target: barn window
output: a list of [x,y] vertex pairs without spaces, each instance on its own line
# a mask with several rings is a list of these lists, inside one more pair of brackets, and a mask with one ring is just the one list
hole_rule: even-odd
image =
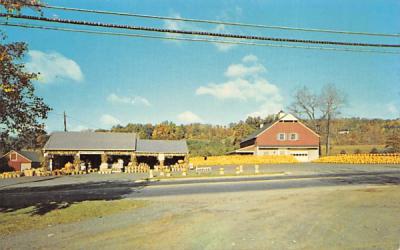
[[288,139],[293,140],[298,140],[298,134],[296,133],[291,133],[290,136],[290,138]]
[[17,159],[17,154],[15,153],[11,153],[10,157],[11,161],[16,161]]
[[285,136],[286,138],[285,133],[278,133],[277,138],[278,140],[282,141],[286,139]]

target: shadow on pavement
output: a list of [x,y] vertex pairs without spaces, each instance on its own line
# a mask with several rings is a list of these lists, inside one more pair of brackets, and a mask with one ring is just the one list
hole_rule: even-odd
[[43,177],[40,179],[32,180],[28,179],[27,181],[14,183],[6,185],[0,185],[0,189],[5,188],[9,188],[7,187],[19,185],[27,183],[34,183],[47,181],[55,179],[60,178],[60,176],[54,176],[52,177]]
[[105,181],[101,182],[90,182],[86,183],[37,187],[31,187],[9,188],[4,190],[0,190],[0,213],[10,212],[33,206],[34,208],[32,215],[43,215],[55,209],[63,209],[75,204],[83,201],[104,200],[117,200],[125,197],[123,196],[131,193],[138,192],[148,184],[144,183],[135,183],[131,181]]

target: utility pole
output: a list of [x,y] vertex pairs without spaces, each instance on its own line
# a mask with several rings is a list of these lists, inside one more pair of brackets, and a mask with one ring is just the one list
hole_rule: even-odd
[[63,114],[64,120],[64,132],[67,132],[67,122],[66,118],[66,114],[65,110]]

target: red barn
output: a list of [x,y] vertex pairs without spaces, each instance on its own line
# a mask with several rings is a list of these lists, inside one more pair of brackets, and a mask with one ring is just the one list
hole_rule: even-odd
[[7,162],[8,162],[8,166],[16,171],[22,171],[26,169],[34,168],[35,167],[39,167],[40,165],[41,159],[40,161],[41,156],[40,153],[31,151],[17,151],[11,150],[11,151],[1,157],[2,158],[6,158]]
[[298,120],[297,118],[290,114],[280,113],[277,121],[271,124],[263,126],[240,142],[240,149],[234,151],[239,154],[270,155],[293,155],[297,160],[305,162],[314,160],[319,157],[319,142],[320,138],[319,135]]

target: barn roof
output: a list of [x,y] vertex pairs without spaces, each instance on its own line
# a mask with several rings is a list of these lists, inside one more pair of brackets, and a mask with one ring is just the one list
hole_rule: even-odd
[[250,134],[241,141],[241,143],[255,138],[261,133],[265,130],[269,128],[273,123],[267,123],[269,124],[265,124],[263,127],[256,130]]
[[186,140],[144,140],[138,139],[137,142],[137,147],[136,152],[141,153],[169,153],[186,154],[188,153],[188,149],[187,145]]
[[242,143],[255,138],[264,131],[271,127],[275,122],[280,121],[293,121],[297,122],[298,120],[296,117],[291,114],[285,114],[285,113],[281,111],[278,115],[280,116],[280,118],[271,123],[266,124],[265,123],[263,127],[258,129],[243,139],[241,142]]
[[42,156],[40,152],[32,151],[28,151],[24,150],[20,151],[12,150],[2,156],[0,158],[2,158],[8,155],[13,152],[14,152],[20,155],[28,160],[30,160],[32,162],[41,162],[41,160]]
[[104,132],[55,132],[51,134],[49,139],[45,145],[43,150],[136,150],[136,133],[126,133]]

